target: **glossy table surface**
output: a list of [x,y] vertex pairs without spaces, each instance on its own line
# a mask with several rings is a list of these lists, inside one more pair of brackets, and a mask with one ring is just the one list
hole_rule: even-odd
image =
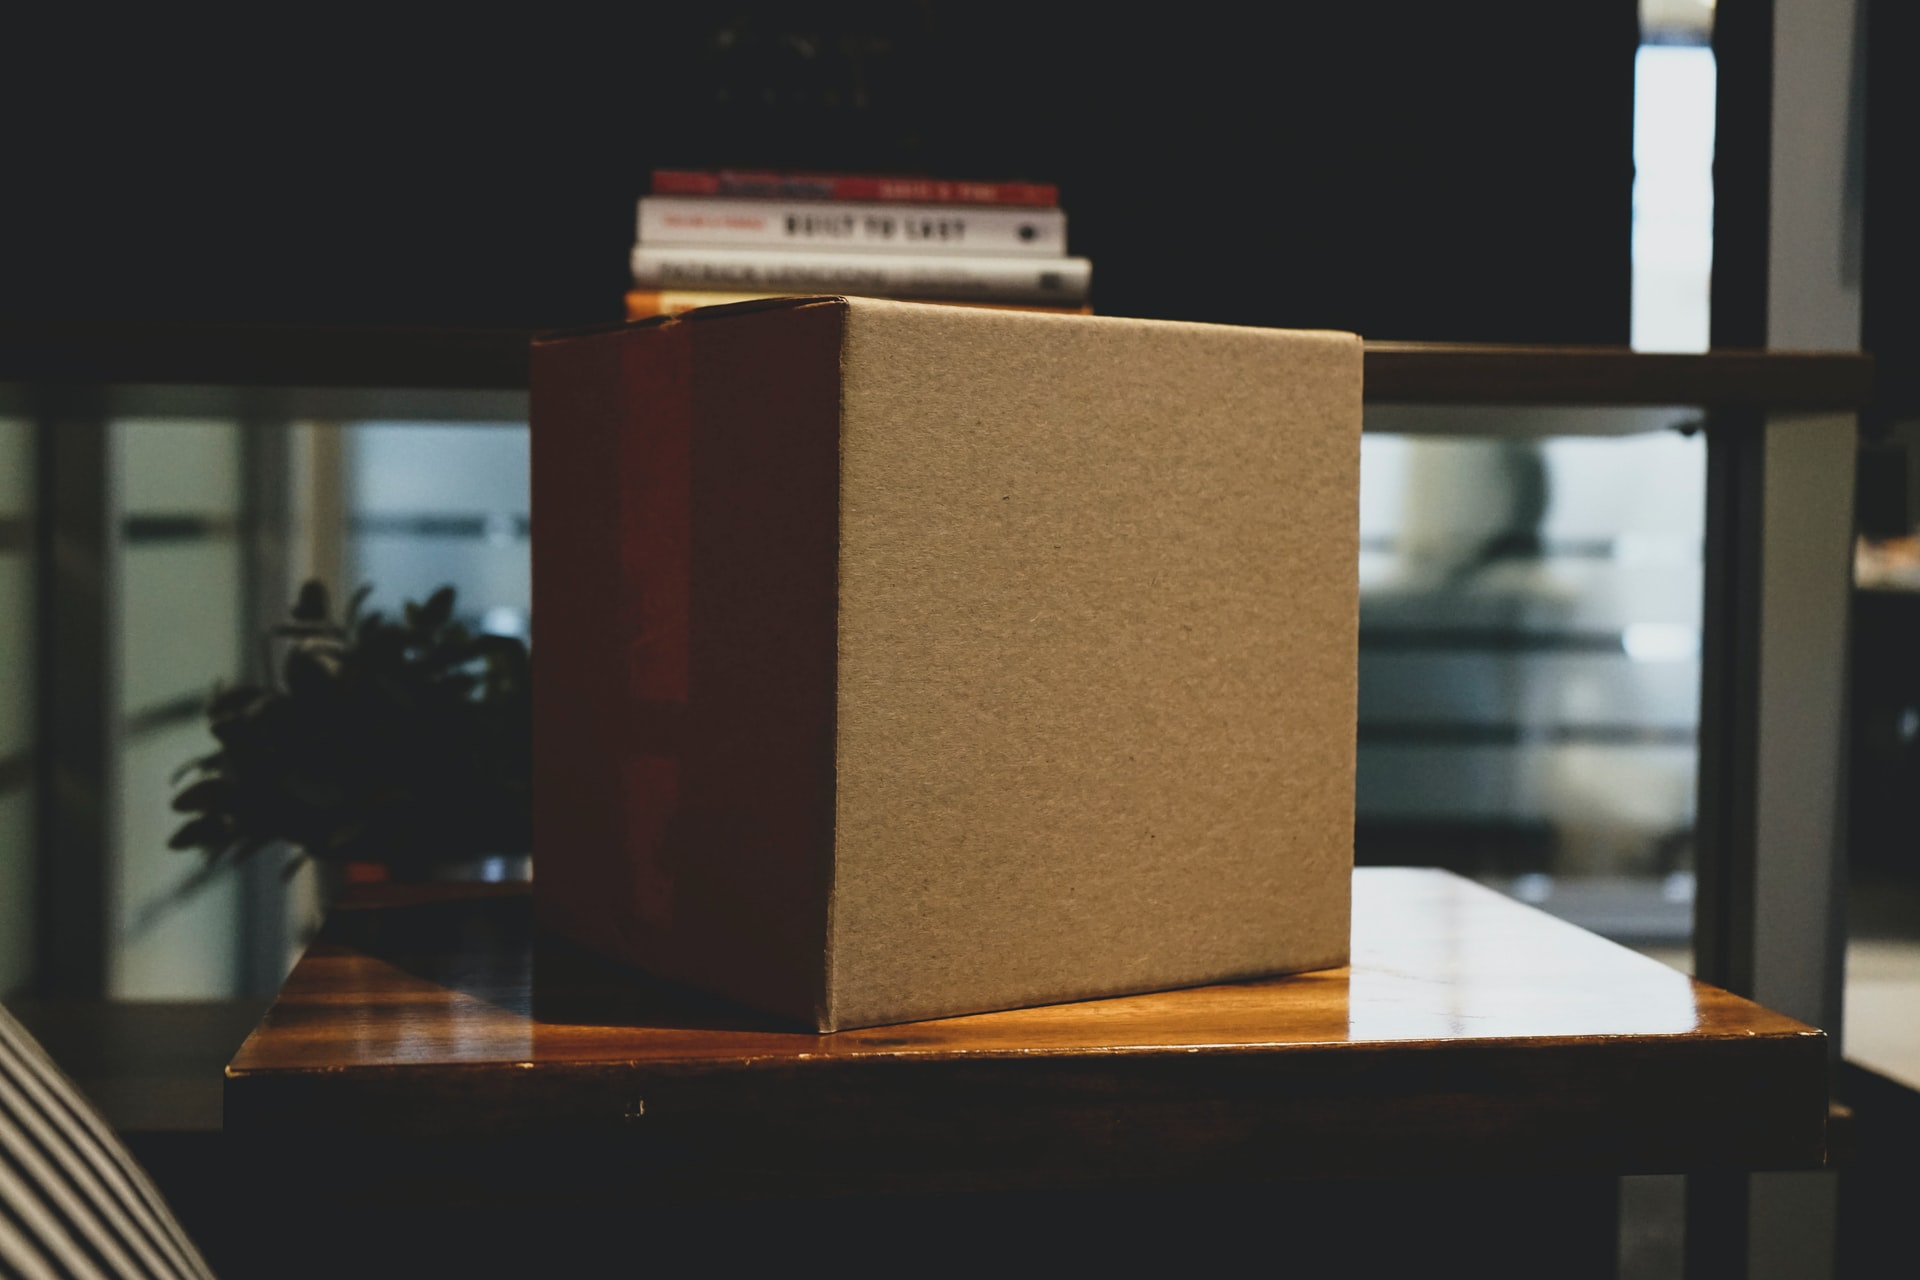
[[1381,867],[1356,871],[1351,966],[1303,975],[822,1035],[793,1031],[534,939],[527,891],[506,886],[391,894],[338,908],[227,1071],[226,1132],[241,1141],[316,1140],[581,1141],[619,1152],[623,1169],[724,1189],[776,1190],[792,1185],[1045,1186],[1218,1177],[1404,1176],[1442,1172],[1619,1172],[1819,1166],[1828,1100],[1823,1034],[1446,872]]

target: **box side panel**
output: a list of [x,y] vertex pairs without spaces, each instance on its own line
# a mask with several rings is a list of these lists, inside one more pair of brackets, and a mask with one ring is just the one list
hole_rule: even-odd
[[[832,809],[833,623],[837,497],[840,307],[741,315],[725,324],[675,325],[616,334],[617,360],[576,353],[535,365],[535,581],[539,679],[536,897],[541,925],[592,949],[757,1008],[812,1024],[821,1000]],[[607,337],[574,340],[592,350]]]
[[622,441],[631,413],[632,380],[652,389],[652,399],[685,399],[685,342],[665,335],[638,347],[618,332],[535,343],[531,364],[531,513],[533,529],[533,613],[538,625],[533,734],[535,900],[541,926],[608,955],[630,951],[638,871],[628,853],[621,762],[626,661],[613,599],[625,572],[622,560]]
[[854,302],[849,313],[843,439],[838,815],[833,977],[838,1025],[853,1026],[1342,964],[1348,945],[1355,734],[1360,343],[1352,336]]

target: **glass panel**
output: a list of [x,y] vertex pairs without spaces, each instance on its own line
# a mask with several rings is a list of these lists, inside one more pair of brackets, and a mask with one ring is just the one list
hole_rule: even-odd
[[165,847],[181,818],[171,810],[174,772],[187,761],[215,749],[204,725],[204,702],[215,684],[234,680],[243,667],[245,564],[240,543],[242,429],[231,421],[166,418],[117,419],[110,435],[111,488],[121,529],[116,634],[118,704],[124,717],[118,760],[116,843],[112,865],[113,936],[109,967],[109,994],[121,998],[211,998],[236,994],[240,978],[239,884],[230,872],[181,896],[200,865],[199,856]]
[[373,423],[349,430],[345,452],[348,525],[347,576],[356,585],[371,584],[370,606],[392,613],[406,600],[422,600],[442,585],[454,585],[460,615],[473,627],[504,634],[526,636],[531,602],[528,466],[530,441],[524,424],[441,425]]
[[183,897],[179,892],[202,864],[198,853],[170,850],[165,845],[179,819],[170,809],[173,773],[183,762],[215,749],[213,739],[197,721],[161,727],[127,743],[121,758],[117,891],[109,995],[125,999],[184,999],[225,997],[236,993],[239,977],[239,884],[233,873],[225,873]]
[[1367,863],[1408,862],[1452,866],[1621,941],[1683,947],[1690,937],[1705,467],[1704,441],[1671,433],[1614,437],[1525,439],[1490,421],[1502,436],[1431,438],[1368,434],[1362,442],[1360,687],[1356,858]]
[[529,437],[524,424],[443,424],[365,423],[353,431],[349,445],[353,504],[356,511],[386,515],[459,514],[494,511],[525,514],[528,498]]
[[132,716],[204,698],[216,681],[230,678],[241,669],[243,564],[238,538],[238,514],[241,501],[240,428],[232,422],[183,419],[122,419],[115,424],[111,447],[123,523],[122,596],[120,603],[121,708]]
[[124,550],[121,644],[121,707],[130,716],[194,703],[196,709],[218,681],[231,680],[241,668],[242,644],[241,591],[242,553],[230,533],[214,539],[153,543],[129,540]]
[[218,514],[230,517],[236,512],[241,492],[239,451],[241,427],[230,421],[182,419],[128,419],[118,420],[114,434],[114,464],[118,469],[123,511],[128,515]]

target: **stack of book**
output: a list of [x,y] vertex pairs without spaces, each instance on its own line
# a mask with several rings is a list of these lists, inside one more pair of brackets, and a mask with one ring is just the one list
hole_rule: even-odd
[[728,170],[655,170],[649,195],[640,198],[627,311],[630,320],[752,298],[814,294],[839,294],[1089,313],[1090,261],[1067,254],[1065,216],[1052,183],[970,182],[848,174],[765,173]]

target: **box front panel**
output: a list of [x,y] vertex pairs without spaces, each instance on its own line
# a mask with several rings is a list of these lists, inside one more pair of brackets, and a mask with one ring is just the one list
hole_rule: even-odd
[[1341,964],[1348,940],[1354,759],[1360,343],[1351,336],[854,302],[848,319],[843,416],[833,1015],[843,1027]]
[[535,594],[537,611],[536,894],[542,925],[593,949],[740,1002],[812,1024],[822,998],[831,838],[835,569],[841,307],[824,304],[664,324],[553,342],[535,349]]
[[655,384],[654,401],[684,382],[684,350],[668,339],[647,346],[643,363],[627,335],[611,333],[535,345],[532,354],[531,474],[533,542],[533,613],[539,628],[533,735],[534,848],[537,911],[543,928],[605,954],[633,956],[632,902],[638,870],[626,846],[621,771],[624,735],[624,698],[627,666],[612,598],[624,576],[620,535],[623,501],[619,460],[629,419],[629,386],[637,381]]

